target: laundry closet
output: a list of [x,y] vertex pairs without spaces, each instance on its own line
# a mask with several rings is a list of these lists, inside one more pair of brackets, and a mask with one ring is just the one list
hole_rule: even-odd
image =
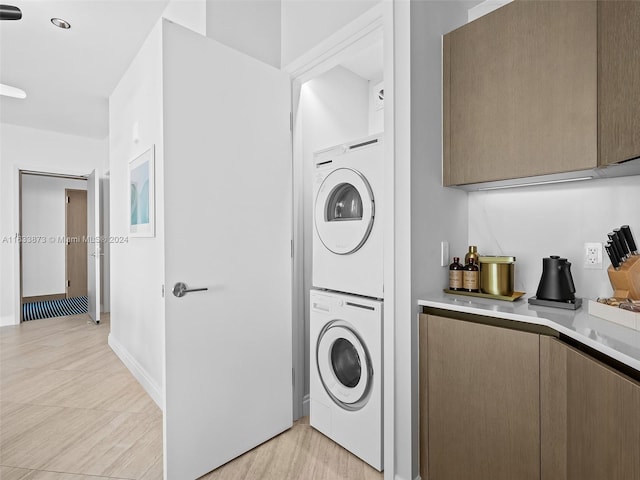
[[310,415],[311,425],[377,469],[383,470],[382,407],[382,383],[383,232],[382,217],[384,194],[384,55],[382,28],[359,40],[359,46],[324,62],[319,68],[320,72],[300,85],[298,103],[294,102],[294,160],[300,210],[297,215],[303,248],[298,261],[302,263],[302,288],[298,293],[299,313],[304,312],[304,329],[298,337],[304,347],[300,350],[304,364],[303,415]]

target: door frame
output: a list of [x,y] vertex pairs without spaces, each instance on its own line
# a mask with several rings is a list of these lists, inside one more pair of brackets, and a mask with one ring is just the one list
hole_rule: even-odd
[[[304,345],[306,341],[304,319],[307,300],[304,288],[304,212],[302,208],[304,191],[303,148],[301,137],[301,123],[298,112],[302,84],[340,64],[343,60],[383,37],[384,58],[383,75],[385,86],[384,137],[385,159],[395,159],[394,90],[394,2],[382,1],[283,68],[291,77],[292,86],[293,198],[293,297],[293,346],[294,383],[293,394],[293,418],[297,419],[308,413],[308,398],[304,394]],[[395,161],[385,161],[384,173],[386,181],[384,195],[384,221],[383,226],[384,248],[383,252],[385,296],[383,307],[383,348],[384,368],[383,393],[384,469],[384,480],[392,480],[395,475],[395,435],[394,420],[395,400],[395,271],[394,267],[395,209],[394,195]]]
[[[18,235],[22,237],[22,174],[26,174],[82,180],[87,180],[87,173],[78,170],[68,169],[47,168],[46,171],[27,167],[20,164],[16,164],[13,171],[14,189],[14,203],[15,207],[13,212],[14,218],[14,225],[18,226]],[[14,250],[14,302],[14,324],[18,325],[23,322],[22,307],[22,245],[18,244]]]

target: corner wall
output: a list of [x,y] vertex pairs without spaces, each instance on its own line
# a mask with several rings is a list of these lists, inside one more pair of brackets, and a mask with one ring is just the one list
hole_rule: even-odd
[[20,316],[19,307],[19,245],[13,240],[19,231],[18,218],[18,173],[19,169],[46,172],[62,173],[74,175],[86,175],[95,169],[101,172],[108,156],[108,144],[106,140],[62,134],[49,131],[2,123],[0,127],[0,305],[0,326],[18,324]]
[[[110,345],[158,405],[162,406],[162,382],[164,327],[164,299],[161,293],[164,281],[163,137],[162,114],[162,55],[161,20],[154,28],[110,97],[110,196],[111,206],[109,226],[111,237],[127,239],[124,243],[110,244],[111,270],[111,332],[109,338]],[[128,164],[155,144],[155,238],[130,237],[129,232],[129,199]]]

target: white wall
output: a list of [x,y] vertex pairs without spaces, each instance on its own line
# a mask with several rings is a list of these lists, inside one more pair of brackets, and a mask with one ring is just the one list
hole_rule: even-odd
[[65,189],[87,190],[87,180],[80,180],[34,175],[22,175],[22,237],[41,239],[36,243],[24,243],[22,251],[23,270],[22,275],[23,297],[65,293],[66,259],[64,238],[66,229],[66,214]]
[[282,0],[281,64],[285,66],[349,23],[382,0],[345,0],[337,1],[315,0]]
[[584,242],[595,242],[606,243],[607,233],[624,224],[629,224],[636,238],[640,238],[640,215],[638,211],[640,196],[640,176],[627,177],[542,186],[526,187],[494,191],[469,193],[469,243],[477,245],[481,255],[516,255],[516,290],[527,292],[527,296],[535,295],[542,270],[542,258],[554,255],[565,257],[572,263],[571,270],[576,288],[576,296],[595,299],[600,296],[610,296],[613,292],[605,269],[611,264],[603,252],[603,270],[584,269]]
[[[111,236],[128,238],[128,243],[114,243],[110,245],[111,267],[111,329],[109,343],[155,401],[161,406],[164,329],[164,301],[161,290],[164,282],[163,139],[162,116],[162,39],[160,22],[154,28],[109,99],[110,117],[110,224]],[[129,201],[128,164],[155,144],[155,238],[129,237]],[[134,140],[134,125],[137,125],[138,139]]]
[[0,325],[19,324],[19,253],[18,244],[10,240],[18,233],[18,169],[79,175],[85,175],[95,168],[100,171],[108,155],[108,145],[106,140],[63,134],[2,123],[0,127],[0,304]]
[[468,14],[468,23],[495,10],[509,3],[514,0],[486,0],[469,9]]
[[[354,140],[368,135],[368,82],[343,67],[339,66],[306,83],[302,87],[298,112],[301,128],[298,130],[303,144],[303,195],[304,223],[303,227],[304,257],[304,356],[305,362],[304,371],[309,373],[309,317],[308,292],[312,285],[313,183],[313,152],[348,141]],[[304,395],[309,394],[309,376],[304,374]]]
[[278,0],[207,0],[206,15],[206,28],[207,36],[271,65],[280,68],[281,62],[281,4],[285,3]]

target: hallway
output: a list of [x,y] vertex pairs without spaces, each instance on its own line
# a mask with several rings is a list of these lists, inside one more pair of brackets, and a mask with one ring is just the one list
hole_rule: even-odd
[[162,413],[108,346],[109,316],[97,326],[90,322],[87,315],[72,316],[38,320],[0,329],[0,478],[8,480],[91,480],[108,478],[154,480],[162,478]]

